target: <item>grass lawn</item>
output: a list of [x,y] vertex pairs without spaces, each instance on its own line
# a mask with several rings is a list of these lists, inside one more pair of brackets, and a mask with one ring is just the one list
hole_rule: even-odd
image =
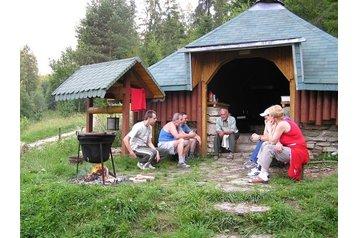
[[28,128],[21,132],[20,138],[21,142],[30,143],[42,139],[49,137],[56,136],[59,134],[59,127],[61,131],[61,134],[64,133],[76,130],[80,130],[80,129],[85,127],[86,121],[85,113],[78,113],[73,115],[69,117],[65,117],[61,116],[58,112],[49,111],[44,117],[41,121],[32,122]]
[[[208,175],[216,172],[216,165],[209,157],[191,162],[192,168],[184,173],[175,166],[175,162],[169,159],[163,161],[155,171],[140,171],[136,166],[136,161],[126,157],[115,156],[115,166],[118,174],[128,176],[140,173],[155,175],[155,181],[144,183],[121,183],[114,186],[92,185],[81,185],[69,182],[75,177],[76,167],[68,162],[68,157],[77,154],[78,141],[73,138],[47,145],[40,149],[33,149],[21,155],[20,190],[20,199],[21,237],[171,237],[214,237],[219,234],[236,235],[242,237],[250,237],[254,234],[265,234],[274,237],[338,237],[338,172],[314,178],[306,176],[303,182],[295,182],[289,179],[286,174],[274,174],[268,189],[256,189],[244,192],[224,192],[216,187],[218,181]],[[215,204],[224,202],[237,204],[242,203],[268,206],[272,209],[266,212],[241,215],[224,212],[214,209]],[[85,163],[80,166],[80,173],[86,173],[92,164]],[[202,170],[207,166],[212,169],[208,172]]]

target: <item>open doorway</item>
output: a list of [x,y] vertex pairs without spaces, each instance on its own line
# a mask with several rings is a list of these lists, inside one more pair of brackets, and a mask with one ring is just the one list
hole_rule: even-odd
[[243,133],[256,132],[258,127],[263,126],[263,119],[258,115],[268,107],[275,104],[280,104],[281,100],[281,96],[290,96],[289,82],[274,63],[268,60],[261,58],[246,58],[244,59],[236,59],[223,65],[209,83],[207,89],[213,92],[218,100],[223,103],[229,104],[229,111],[237,120],[238,129]]

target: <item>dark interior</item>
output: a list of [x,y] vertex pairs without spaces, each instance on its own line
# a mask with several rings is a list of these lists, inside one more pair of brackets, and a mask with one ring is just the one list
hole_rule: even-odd
[[261,58],[248,58],[246,59],[236,59],[222,66],[221,68],[213,78],[208,85],[208,91],[212,91],[215,95],[218,101],[229,105],[229,111],[237,120],[237,126],[241,133],[256,132],[257,126],[263,126],[263,118],[258,115],[268,107],[272,105],[281,103],[281,96],[289,96],[289,82],[274,63],[268,60]]

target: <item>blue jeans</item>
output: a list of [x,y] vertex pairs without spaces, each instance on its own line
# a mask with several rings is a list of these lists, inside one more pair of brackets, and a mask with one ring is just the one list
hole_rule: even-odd
[[255,163],[257,163],[258,158],[257,157],[261,147],[263,143],[262,141],[259,141],[256,146],[250,158],[250,162],[251,161]]

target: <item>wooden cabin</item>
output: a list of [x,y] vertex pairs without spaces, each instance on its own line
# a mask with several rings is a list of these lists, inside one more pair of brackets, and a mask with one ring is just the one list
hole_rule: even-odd
[[[154,100],[148,103],[148,109],[153,109],[157,111],[160,127],[170,120],[174,112],[187,112],[190,120],[194,122],[202,139],[202,153],[208,152],[208,142],[210,127],[210,115],[211,107],[227,107],[232,115],[237,118],[237,125],[241,133],[251,133],[257,130],[258,126],[264,124],[259,114],[272,104],[281,104],[283,96],[289,99],[290,117],[300,125],[306,137],[311,154],[316,155],[325,152],[338,151],[338,43],[337,39],[287,10],[281,1],[258,1],[250,8],[238,16],[175,52],[148,68],[166,95],[164,102]],[[213,103],[208,98],[209,92],[214,94],[218,102]],[[143,114],[138,112],[136,119],[141,121]]]
[[[129,131],[130,127],[130,118],[131,104],[133,100],[131,93],[131,89],[143,89],[145,100],[153,100],[164,99],[165,95],[153,77],[138,57],[124,59],[82,66],[55,90],[52,94],[56,100],[66,100],[86,98],[86,132],[93,132],[93,114],[109,114],[122,113],[122,118],[121,127],[122,135],[126,135]],[[93,98],[104,98],[120,102],[121,106],[116,106],[94,107],[93,102]],[[126,153],[127,151],[124,145],[122,145],[122,152]]]

